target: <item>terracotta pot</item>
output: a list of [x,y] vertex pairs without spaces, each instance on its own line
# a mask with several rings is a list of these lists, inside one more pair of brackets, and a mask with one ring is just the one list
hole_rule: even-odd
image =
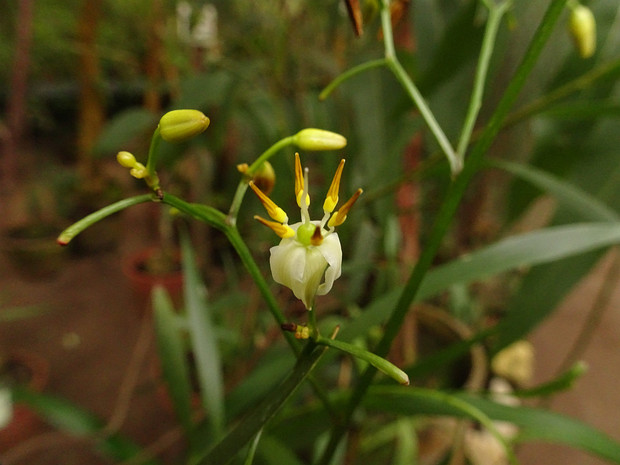
[[5,254],[11,263],[15,271],[23,278],[29,280],[40,280],[49,279],[56,275],[64,265],[67,253],[65,249],[56,243],[56,238],[62,228],[55,225],[43,223],[28,223],[10,228],[5,232],[2,242],[2,247]]
[[[43,358],[26,350],[16,350],[8,353],[3,364],[5,375],[14,378],[13,382],[27,385],[30,390],[41,392],[46,387],[49,377],[49,363]],[[19,404],[13,404],[12,418],[9,424],[0,430],[0,451],[5,451],[31,436],[39,430],[43,423],[36,413],[31,410],[27,405]]]
[[123,263],[123,273],[127,277],[135,302],[135,307],[139,314],[143,315],[150,309],[151,303],[151,293],[153,288],[158,285],[164,287],[168,292],[176,309],[182,305],[183,283],[183,276],[180,259],[180,254],[176,251],[172,256],[172,268],[166,267],[152,272],[148,264],[155,254],[159,253],[161,249],[155,248],[149,248],[127,257]]

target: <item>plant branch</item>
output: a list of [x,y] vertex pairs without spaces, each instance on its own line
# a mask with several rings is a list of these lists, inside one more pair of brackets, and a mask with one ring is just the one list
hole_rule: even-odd
[[456,154],[462,165],[464,161],[465,155],[482,103],[482,98],[487,77],[489,65],[499,28],[503,15],[507,12],[510,2],[506,1],[497,6],[494,2],[484,2],[489,10],[489,16],[487,21],[479,58],[475,74],[473,90],[456,151]]
[[[413,270],[385,327],[384,334],[375,351],[378,356],[384,356],[388,351],[419,289],[422,282],[434,259],[445,234],[448,230],[460,202],[471,180],[480,168],[485,155],[499,131],[510,109],[516,100],[535,64],[557,21],[565,6],[566,0],[552,0],[540,24],[535,33],[523,58],[496,109],[466,163],[463,170],[455,179],[450,187],[434,222],[429,240]],[[341,439],[345,435],[354,412],[368,390],[376,371],[371,365],[364,372],[349,400],[345,414],[345,419],[343,423],[334,427],[330,440],[319,462],[324,465],[329,463]]]

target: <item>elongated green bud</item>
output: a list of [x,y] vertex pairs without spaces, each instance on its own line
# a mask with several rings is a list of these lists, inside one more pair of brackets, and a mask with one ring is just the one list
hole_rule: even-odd
[[183,110],[174,110],[164,114],[160,120],[159,127],[161,138],[169,142],[180,142],[196,136],[206,130],[210,123],[210,119],[200,111],[196,110],[185,109]]
[[347,141],[345,137],[339,134],[325,130],[310,128],[299,131],[294,137],[294,143],[302,150],[314,151],[335,150],[345,148]]
[[572,8],[569,23],[569,29],[576,47],[579,53],[582,58],[588,58],[592,56],[596,49],[596,23],[595,18],[592,12],[588,7],[581,5],[577,5]]

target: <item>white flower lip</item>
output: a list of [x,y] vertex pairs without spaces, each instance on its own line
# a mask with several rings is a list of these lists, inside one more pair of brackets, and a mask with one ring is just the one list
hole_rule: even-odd
[[295,196],[301,211],[301,221],[292,225],[288,225],[288,215],[252,182],[248,184],[261,201],[272,221],[255,215],[257,220],[270,228],[282,239],[280,244],[270,249],[270,267],[275,281],[291,289],[296,297],[302,301],[308,310],[313,310],[315,295],[326,295],[333,286],[334,281],[340,277],[342,265],[342,248],[335,228],[344,222],[351,208],[363,191],[358,190],[338,211],[334,212],[338,199],[338,192],[345,159],[341,160],[323,205],[323,218],[319,221],[311,221],[308,209],[310,201],[308,190],[308,169],[302,170],[299,154],[295,154]]
[[[325,295],[330,291],[335,280],[341,275],[342,259],[342,249],[337,233],[331,233],[325,237],[322,243],[317,246],[308,246],[301,244],[296,238],[285,238],[281,240],[280,244],[271,248],[270,265],[273,277],[275,281],[291,289],[296,297],[302,301],[308,310],[312,308],[315,295]],[[302,222],[290,226],[296,231]],[[312,223],[319,225],[318,221]]]

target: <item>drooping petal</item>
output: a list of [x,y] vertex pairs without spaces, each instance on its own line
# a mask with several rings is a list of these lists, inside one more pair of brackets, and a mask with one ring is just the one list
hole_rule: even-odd
[[342,262],[342,248],[337,233],[332,233],[326,237],[320,247],[318,248],[328,265],[327,269],[325,270],[324,281],[318,288],[317,293],[319,295],[326,295],[331,289],[335,280],[339,278],[341,274]]
[[[309,310],[312,305],[316,294],[323,295],[330,291],[334,281],[341,275],[342,252],[337,234],[333,233],[326,236],[321,245],[315,246],[302,244],[295,238],[284,238],[279,245],[271,248],[270,264],[273,277],[275,281],[291,289],[296,297],[301,300]],[[296,231],[302,223],[298,223],[291,226]]]

